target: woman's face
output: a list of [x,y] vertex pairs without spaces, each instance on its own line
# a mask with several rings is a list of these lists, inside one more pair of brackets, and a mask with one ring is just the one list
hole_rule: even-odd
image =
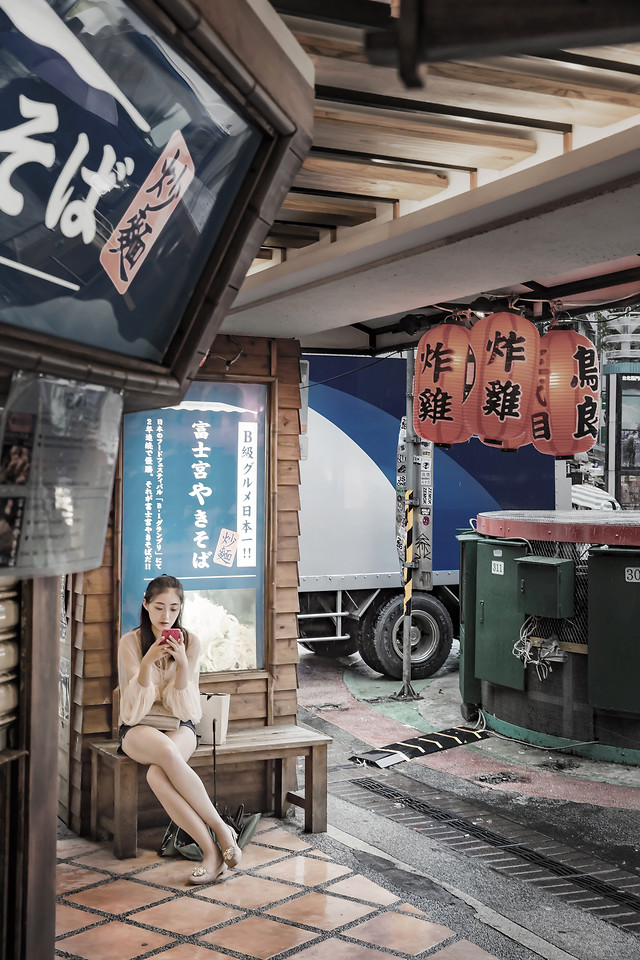
[[180,612],[181,606],[180,596],[176,590],[171,589],[157,594],[149,601],[143,600],[143,605],[149,615],[154,635],[159,638],[162,630],[173,626]]

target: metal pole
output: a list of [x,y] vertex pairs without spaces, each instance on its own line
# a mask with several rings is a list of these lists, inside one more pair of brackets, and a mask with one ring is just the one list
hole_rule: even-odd
[[417,695],[411,684],[411,645],[412,613],[411,609],[414,568],[414,507],[416,503],[414,496],[416,489],[416,472],[418,459],[416,446],[418,442],[413,427],[413,388],[415,357],[415,351],[411,349],[406,352],[406,480],[405,503],[405,553],[403,571],[404,599],[403,620],[403,684],[401,692],[396,695],[396,699],[407,698],[417,699]]

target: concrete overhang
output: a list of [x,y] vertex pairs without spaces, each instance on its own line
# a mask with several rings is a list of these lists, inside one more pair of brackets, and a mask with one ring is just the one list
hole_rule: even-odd
[[452,198],[434,204],[390,222],[354,228],[337,242],[302,253],[295,259],[248,277],[222,324],[222,332],[248,335],[296,337],[303,342],[309,335],[329,348],[342,339],[345,327],[447,301],[455,300],[527,281],[579,272],[579,276],[615,271],[615,261],[634,256],[640,251],[638,216],[640,208],[640,147],[637,129],[630,129]]

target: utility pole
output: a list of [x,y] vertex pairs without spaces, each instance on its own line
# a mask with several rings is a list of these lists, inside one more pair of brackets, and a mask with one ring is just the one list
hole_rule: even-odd
[[403,686],[394,699],[418,699],[411,682],[411,668],[412,636],[419,628],[412,626],[412,598],[414,586],[429,590],[432,586],[432,554],[431,549],[432,533],[433,445],[420,439],[414,431],[413,420],[415,350],[411,349],[406,352],[406,423],[404,431],[404,453],[400,441],[398,455],[400,468],[400,460],[404,455],[405,463],[404,514],[405,518],[403,576],[404,602],[402,627],[403,649]]

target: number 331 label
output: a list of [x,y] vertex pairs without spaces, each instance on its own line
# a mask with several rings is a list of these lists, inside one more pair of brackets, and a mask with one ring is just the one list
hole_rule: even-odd
[[636,583],[640,584],[640,567],[626,567],[625,570],[625,582],[630,583]]

